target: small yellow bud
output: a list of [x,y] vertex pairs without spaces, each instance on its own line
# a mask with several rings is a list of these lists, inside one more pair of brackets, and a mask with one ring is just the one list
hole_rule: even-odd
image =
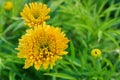
[[11,10],[13,7],[13,3],[11,1],[7,1],[4,6],[4,9],[7,10]]
[[101,52],[102,54],[101,50],[97,49],[93,49],[91,52],[91,55],[96,58],[100,58],[101,56]]

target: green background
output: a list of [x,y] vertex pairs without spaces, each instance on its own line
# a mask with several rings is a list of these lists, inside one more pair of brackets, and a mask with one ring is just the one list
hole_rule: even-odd
[[[0,0],[0,80],[120,80],[120,1],[118,0],[12,0],[13,4],[13,9],[9,11],[4,10],[4,5],[7,0]],[[63,32],[65,32],[67,36],[70,40],[67,51],[69,52],[68,55],[63,56],[63,59],[61,60],[56,61],[56,65],[51,69],[43,70],[45,69],[40,68],[40,70],[36,71],[33,66],[28,69],[23,69],[24,61],[24,59],[21,59],[17,58],[17,53],[19,52],[14,49],[18,47],[18,41],[21,37],[21,36],[25,34],[25,30],[29,27],[25,25],[24,26],[24,22],[21,18],[20,13],[21,12],[23,8],[25,3],[29,3],[31,2],[41,2],[47,4],[51,11],[49,14],[51,17],[48,21],[47,19],[47,24],[52,25],[56,27],[61,27]],[[99,48],[102,52],[102,54],[100,58],[96,59],[95,58],[91,56],[91,50],[95,48]]]

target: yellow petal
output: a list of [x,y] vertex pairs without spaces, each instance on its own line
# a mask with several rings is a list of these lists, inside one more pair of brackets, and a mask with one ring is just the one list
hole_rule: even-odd
[[33,65],[33,62],[31,60],[27,59],[25,60],[25,64],[23,68],[26,69]]

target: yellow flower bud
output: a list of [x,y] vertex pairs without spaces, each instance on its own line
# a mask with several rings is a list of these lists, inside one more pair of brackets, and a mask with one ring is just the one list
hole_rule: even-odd
[[11,10],[13,7],[13,3],[11,1],[7,1],[4,6],[4,9],[7,10]]
[[91,55],[96,58],[100,58],[101,57],[101,53],[102,53],[100,49],[94,49],[91,51]]

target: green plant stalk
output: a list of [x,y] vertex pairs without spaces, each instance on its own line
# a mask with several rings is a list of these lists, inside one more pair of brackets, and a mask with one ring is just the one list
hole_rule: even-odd
[[97,70],[100,75],[102,68],[101,70],[101,65],[99,57],[98,59],[96,59]]

